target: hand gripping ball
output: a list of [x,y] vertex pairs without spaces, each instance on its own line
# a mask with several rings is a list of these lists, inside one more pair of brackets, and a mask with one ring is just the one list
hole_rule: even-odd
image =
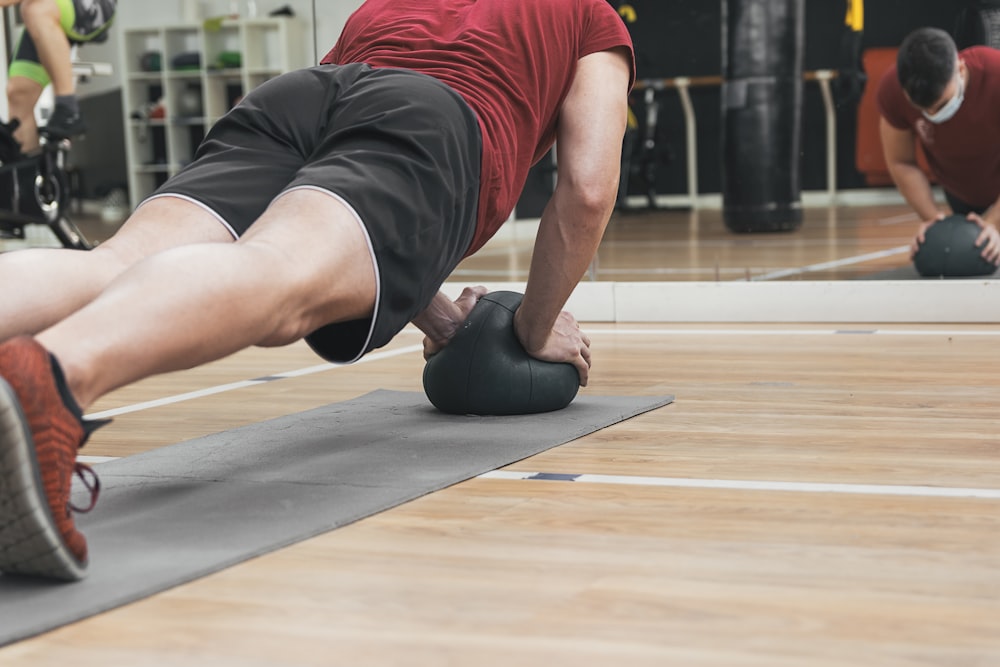
[[997,267],[981,256],[981,248],[975,247],[975,242],[982,230],[979,226],[960,215],[952,215],[936,222],[927,228],[924,242],[920,244],[913,260],[915,268],[922,277],[967,277],[989,275],[997,271]]
[[521,293],[500,291],[490,293],[480,299],[447,346],[428,360],[423,373],[424,390],[431,403],[443,412],[455,414],[499,415],[531,414],[562,409],[574,399],[579,388],[579,375],[573,364],[547,362],[535,359],[526,353],[514,332],[513,317],[523,297]]

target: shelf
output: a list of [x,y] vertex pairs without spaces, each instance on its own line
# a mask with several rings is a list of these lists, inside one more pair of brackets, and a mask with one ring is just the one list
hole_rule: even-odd
[[[124,128],[129,169],[129,193],[131,205],[135,207],[170,175],[189,162],[205,132],[247,92],[275,76],[307,65],[301,48],[304,32],[301,22],[288,16],[240,20],[225,19],[217,30],[205,30],[203,23],[171,25],[123,30],[120,49],[124,72],[123,101],[125,117],[129,119]],[[170,67],[177,55],[198,53],[199,68],[179,70]],[[163,104],[167,117],[147,120],[134,119],[132,113]],[[223,58],[240,63],[240,67],[217,67]]]
[[204,126],[208,124],[208,118],[201,116],[196,117],[179,117],[171,119],[168,119],[168,124],[171,124],[179,126]]
[[198,69],[200,70],[170,70],[164,73],[167,80],[200,80],[204,74],[204,70]]
[[162,75],[157,72],[140,72],[138,73],[130,73],[127,77],[129,81],[140,82],[158,82],[162,79]]

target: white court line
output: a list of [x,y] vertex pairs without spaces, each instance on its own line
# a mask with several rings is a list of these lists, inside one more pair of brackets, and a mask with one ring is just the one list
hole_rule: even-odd
[[640,274],[659,275],[698,275],[702,274],[715,275],[728,274],[745,276],[747,268],[731,267],[720,267],[712,266],[704,267],[648,268],[615,268],[602,266],[597,269],[597,274],[624,275]]
[[[582,325],[588,335],[613,335],[634,336],[651,335],[674,336],[694,335],[739,336],[757,335],[766,336],[794,336],[798,335],[809,336],[819,335],[826,336],[874,335],[885,336],[982,336],[993,337],[1000,336],[1000,328],[975,330],[925,329],[870,329],[860,325],[849,328],[827,329],[795,329],[791,328],[773,329],[735,329],[724,326],[719,328],[637,329],[591,328],[605,324],[601,322],[592,324],[584,322]],[[422,332],[414,328],[401,330],[400,334],[418,335],[423,336]]]
[[[596,474],[564,475],[555,479],[547,478],[532,480],[536,476],[548,473],[496,470],[479,475],[478,479],[548,481],[570,481],[574,482],[613,485],[757,491],[805,493],[826,493],[850,495],[868,495],[955,498],[969,498],[993,500],[1000,500],[1000,489],[898,485],[857,484],[735,480],[604,475]],[[89,464],[99,464],[116,460],[121,457],[90,456],[80,455],[76,460]]]
[[[1000,336],[1000,330],[914,330],[836,329],[742,329],[719,328],[718,329],[587,329],[588,336],[604,334],[630,336],[648,335],[677,336],[693,335],[742,336],[838,335],[923,336]],[[271,375],[267,378],[236,382],[135,404],[86,415],[86,419],[107,419],[122,415],[266,383],[273,380],[304,376],[338,368],[346,365],[327,363]],[[422,350],[422,345],[412,345],[394,350],[370,354],[355,363],[367,363]],[[407,328],[400,333],[423,336],[419,330]]]
[[[856,494],[896,496],[970,498],[1000,500],[1000,489],[963,488],[949,487],[891,485],[789,482],[653,477],[582,474],[568,481],[601,484],[628,485],[688,488],[813,493]],[[494,471],[478,476],[485,479],[528,480],[536,475],[549,473],[507,471]]]
[[890,225],[905,222],[920,221],[920,217],[914,213],[906,213],[895,216],[884,218],[878,220],[878,225]]
[[[720,328],[713,329],[587,329],[588,335],[599,335],[603,334],[631,336],[646,335],[676,336],[695,335],[739,336],[842,335],[959,336],[1000,336],[1000,330],[908,330],[828,329],[743,329]],[[281,379],[304,376],[337,368],[345,365],[328,363],[272,375],[267,379],[248,380],[213,387],[86,415],[86,419],[106,419],[126,414],[262,384],[277,378]],[[355,363],[365,363],[422,350],[422,345],[413,345],[395,350],[370,354]],[[420,331],[413,329],[404,329],[401,334],[424,335]]]
[[833,268],[837,268],[854,264],[862,263],[870,260],[879,259],[909,252],[911,248],[907,245],[857,256],[790,269],[775,271],[751,277],[750,281],[765,281]]
[[940,329],[936,330],[902,329],[868,329],[861,326],[854,328],[830,329],[701,329],[616,329],[590,328],[584,323],[583,327],[589,336],[605,334],[631,336],[649,335],[678,336],[688,335],[743,336],[757,335],[764,336],[805,336],[818,335],[827,336],[831,335],[846,336],[854,335],[905,336],[1000,336],[1000,328],[985,330],[952,330]]
[[[724,274],[746,276],[746,268],[730,267],[706,267],[702,268],[692,267],[683,267],[611,268],[602,266],[597,269],[597,274],[607,275],[709,275]],[[520,278],[528,276],[528,268],[516,270],[496,269],[492,270],[480,269],[457,269],[450,275],[457,276],[515,277]]]
[[467,276],[472,275],[505,278],[512,276],[521,278],[528,276],[528,269],[512,271],[510,270],[488,270],[456,269],[452,272],[451,276]]
[[[257,379],[226,384],[195,391],[86,415],[85,419],[104,419],[152,408],[159,407],[216,394],[266,383],[278,379],[283,379],[317,373],[350,365],[326,363],[301,369],[270,375],[263,379]],[[383,359],[398,356],[416,351],[422,351],[422,345],[414,345],[394,350],[371,354],[359,360],[355,364],[377,361]]]
[[98,456],[78,455],[76,459],[79,462],[92,465],[99,464],[119,459],[121,457]]
[[[710,248],[729,249],[735,247],[765,249],[815,247],[824,248],[830,246],[831,240],[827,238],[805,239],[793,235],[776,237],[734,237],[715,240],[697,240],[700,248]],[[689,248],[693,242],[688,237],[677,239],[656,239],[629,241],[616,240],[612,242],[615,250],[626,248],[662,248],[666,247]]]

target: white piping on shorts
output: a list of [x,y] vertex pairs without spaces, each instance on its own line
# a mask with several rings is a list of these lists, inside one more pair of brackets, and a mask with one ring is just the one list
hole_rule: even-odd
[[[355,209],[341,196],[329,190],[314,185],[302,185],[285,190],[278,194],[271,203],[287,193],[297,190],[310,190],[325,194],[336,200],[348,210],[358,224],[364,236],[375,272],[376,288],[375,304],[370,327],[365,341],[358,355],[349,361],[339,363],[354,363],[362,357],[373,336],[381,294],[380,270],[369,233],[362,219]],[[239,239],[239,236],[230,224],[212,208],[193,198],[185,195],[169,193],[160,193],[152,196],[144,200],[137,208],[154,199],[170,197],[185,200],[197,206],[207,212],[229,231],[234,239]]]
[[137,209],[146,203],[155,199],[164,198],[177,198],[191,203],[202,209],[213,217],[228,230],[235,240],[239,238],[239,236],[231,225],[217,212],[205,204],[189,196],[167,192],[151,196],[141,202]]
[[345,207],[355,220],[364,236],[372,262],[375,274],[376,292],[373,312],[370,327],[365,341],[356,357],[346,362],[337,363],[353,363],[359,360],[364,354],[373,336],[381,295],[381,282],[379,265],[368,230],[358,212],[342,197],[333,191],[314,185],[301,185],[282,191],[275,200],[285,194],[299,190],[310,190],[328,195]]

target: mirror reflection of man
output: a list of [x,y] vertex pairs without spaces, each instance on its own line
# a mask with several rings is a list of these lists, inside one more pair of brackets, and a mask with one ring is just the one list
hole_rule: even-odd
[[1000,265],[1000,112],[1000,51],[980,46],[958,51],[948,32],[933,28],[921,28],[910,34],[901,45],[895,66],[887,71],[879,86],[877,100],[881,115],[880,133],[888,170],[899,191],[922,220],[911,249],[914,253],[927,228],[945,215],[934,200],[929,179],[917,163],[917,141],[923,148],[933,176],[943,188],[951,212],[966,216],[983,229],[976,242],[986,260]]

